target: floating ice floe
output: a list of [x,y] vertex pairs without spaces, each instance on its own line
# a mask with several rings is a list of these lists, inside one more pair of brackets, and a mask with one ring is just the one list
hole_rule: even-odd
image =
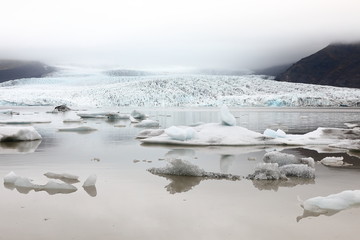
[[[207,123],[194,127],[171,127],[170,132],[168,128],[163,135],[142,139],[141,141],[145,143],[170,144],[180,145],[219,146],[240,146],[263,145],[286,145],[293,146],[316,145],[327,145],[345,141],[359,139],[360,137],[360,130],[331,128],[318,128],[317,130],[304,134],[295,135],[293,134],[286,134],[286,137],[279,137],[275,138],[266,136],[264,135],[239,126],[227,126],[216,123]],[[196,138],[186,139],[184,131],[185,128],[188,129],[192,129],[196,134]]]
[[149,138],[150,137],[158,136],[164,133],[164,129],[147,129],[140,131],[136,137],[136,138],[141,139]]
[[337,148],[350,150],[355,151],[360,151],[360,140],[341,140],[343,141],[332,144],[328,145],[331,147]]
[[274,138],[284,138],[286,137],[286,133],[283,130],[279,129],[276,131],[275,131],[271,129],[266,129],[263,134],[264,136]]
[[220,110],[220,114],[221,122],[223,125],[234,126],[236,125],[236,121],[235,117],[231,114],[227,106],[225,105],[223,105]]
[[32,124],[47,123],[51,123],[51,120],[45,119],[11,119],[9,120],[2,120],[1,119],[0,124]]
[[165,129],[165,134],[173,140],[184,141],[190,140],[194,138],[195,134],[196,134],[194,129],[190,127],[186,127],[182,128],[174,126]]
[[315,178],[315,169],[304,164],[288,164],[290,165],[286,165],[279,167],[281,173],[285,175],[287,177],[310,178],[309,179]]
[[283,153],[278,151],[274,151],[264,154],[263,161],[266,163],[277,163],[280,167],[285,165],[292,164],[305,164],[309,166],[314,168],[315,164],[314,159],[310,157],[311,158],[302,158],[298,159],[295,155]]
[[113,112],[106,114],[107,118],[110,119],[130,119],[130,115],[128,114],[121,114]]
[[206,172],[206,171],[191,163],[185,160],[184,160],[178,158],[174,159],[169,159],[168,165],[162,168],[151,168],[147,170],[150,172],[156,175],[171,175],[178,176],[199,177],[203,177],[209,179],[219,179],[240,180],[241,178],[242,177],[236,175],[220,173]]
[[310,216],[318,216],[323,214],[330,216],[335,214],[340,211],[354,207],[360,207],[360,190],[347,190],[336,194],[332,194],[325,197],[320,196],[308,199],[304,201],[300,204],[304,211],[303,215],[298,217],[297,222],[303,218]]
[[131,123],[138,123],[141,121],[136,119],[130,115],[129,120],[130,118]]
[[83,122],[83,119],[79,117],[75,117],[71,118],[67,118],[62,121],[65,123],[79,123]]
[[348,164],[343,161],[343,157],[326,157],[324,158],[319,162],[326,166],[339,167],[344,166],[348,166],[352,164]]
[[0,127],[0,142],[13,141],[29,141],[38,140],[42,139],[41,135],[34,129],[36,128],[29,126],[31,127]]
[[61,174],[50,172],[48,172],[44,174],[46,177],[56,179],[63,180],[65,182],[69,182],[67,181],[74,182],[78,182],[79,180],[78,181],[79,176],[73,175],[74,174],[62,173]]
[[155,128],[159,127],[159,122],[153,120],[147,119],[146,120],[142,120],[141,122],[134,125],[134,127],[145,128]]
[[97,175],[95,174],[91,174],[85,181],[83,185],[83,187],[90,187],[95,186],[97,179]]
[[97,129],[91,127],[85,126],[78,126],[80,127],[64,128],[59,128],[58,130],[62,132],[87,132],[96,131]]
[[78,116],[82,118],[106,118],[108,114],[112,114],[112,112],[80,112],[82,113],[77,113]]
[[4,184],[6,188],[12,189],[16,188],[19,192],[23,193],[27,193],[31,191],[31,190],[38,191],[45,191],[50,194],[63,193],[69,193],[74,192],[78,189],[76,187],[70,184],[64,183],[58,183],[51,180],[46,184],[44,185],[33,184],[31,179],[24,177],[18,176],[13,172],[8,173],[4,178]]
[[147,118],[147,115],[139,111],[135,110],[134,109],[131,113],[131,116],[136,119],[141,120],[143,120]]

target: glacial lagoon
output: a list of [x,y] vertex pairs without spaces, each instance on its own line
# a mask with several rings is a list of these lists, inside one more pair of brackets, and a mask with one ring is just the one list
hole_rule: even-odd
[[[285,146],[207,147],[142,144],[135,136],[144,129],[137,128],[127,119],[86,118],[81,122],[62,122],[77,116],[75,111],[54,114],[48,113],[54,107],[12,107],[19,115],[0,114],[0,121],[43,119],[51,122],[27,124],[22,126],[32,126],[42,135],[42,140],[16,143],[17,142],[0,143],[0,175],[4,176],[13,170],[19,176],[27,177],[39,184],[46,184],[49,180],[44,174],[48,172],[73,174],[79,176],[79,181],[72,184],[78,189],[72,192],[26,191],[5,185],[0,190],[2,205],[0,239],[265,239],[313,239],[357,239],[357,221],[360,211],[356,206],[340,211],[322,213],[304,212],[299,201],[319,196],[326,196],[344,191],[359,189],[360,171],[360,156],[359,152],[321,146],[289,147]],[[347,128],[344,123],[358,124],[360,110],[349,108],[330,109],[326,108],[231,108],[238,125],[262,133],[268,128],[275,130],[281,129],[288,134],[303,134],[321,127]],[[264,154],[274,150],[302,157],[312,157],[315,161],[315,179],[290,178],[286,181],[254,181],[244,178],[254,172],[255,166],[263,161]],[[159,122],[162,129],[173,126],[215,122],[220,120],[217,108],[165,108],[145,109],[140,110]],[[166,166],[168,160],[178,158],[185,160],[208,172],[230,174],[241,176],[241,180],[216,179],[152,174],[146,169]],[[343,158],[347,165],[340,167],[331,167],[317,163],[322,159],[330,156]],[[97,175],[96,188],[86,189],[81,186],[92,173]],[[88,126],[97,131],[58,131],[62,128],[75,128],[80,126]],[[132,112],[133,108],[101,109],[101,111],[119,111],[124,114]],[[89,109],[96,112],[100,109]]]

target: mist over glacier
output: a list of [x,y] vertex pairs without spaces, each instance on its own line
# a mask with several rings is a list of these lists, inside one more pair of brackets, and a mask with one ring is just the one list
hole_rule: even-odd
[[144,76],[115,76],[107,74],[103,70],[95,69],[72,68],[64,68],[51,76],[41,78],[19,79],[0,84],[0,97],[2,105],[53,105],[66,104],[70,106],[83,107],[122,107],[126,106],[139,107],[172,107],[179,106],[183,107],[214,106],[220,106],[224,104],[236,107],[276,106],[287,107],[301,107],[305,106],[318,107],[357,106],[360,90],[356,89],[341,88],[315,85],[280,82],[272,80],[269,76],[255,75],[229,76],[217,75],[183,74],[178,73],[170,74],[156,74]]

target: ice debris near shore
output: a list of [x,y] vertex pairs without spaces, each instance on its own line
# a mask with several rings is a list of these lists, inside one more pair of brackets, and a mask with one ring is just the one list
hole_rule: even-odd
[[221,179],[236,180],[240,180],[241,178],[240,176],[229,174],[217,173],[211,172],[207,172],[196,165],[193,164],[188,161],[177,158],[175,159],[169,159],[167,166],[160,168],[152,168],[148,169],[149,172],[156,175],[173,175],[178,176],[199,177],[203,177],[209,179]]
[[0,142],[13,141],[29,141],[38,140],[42,139],[41,135],[36,131],[34,127],[30,126],[31,127],[9,127],[5,126],[7,127],[0,127]]
[[332,194],[325,197],[320,196],[308,199],[304,201],[300,204],[303,209],[310,212],[324,214],[333,212],[334,213],[356,206],[360,206],[360,190],[347,190],[336,194]]

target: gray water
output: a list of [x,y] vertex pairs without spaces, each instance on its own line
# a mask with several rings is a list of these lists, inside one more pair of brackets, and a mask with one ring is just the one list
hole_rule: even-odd
[[[243,179],[239,181],[217,180],[206,180],[195,177],[157,176],[147,172],[148,168],[166,166],[166,158],[177,157],[188,160],[206,171],[236,174],[244,177],[253,172],[255,166],[272,147],[179,147],[141,144],[135,137],[141,129],[136,128],[128,121],[122,120],[113,122],[105,119],[87,119],[85,125],[99,129],[91,133],[59,132],[58,127],[79,126],[75,123],[66,124],[61,121],[75,113],[45,114],[51,107],[28,107],[14,109],[21,114],[12,118],[51,118],[51,124],[33,124],[43,137],[43,141],[17,144],[0,144],[0,176],[12,171],[19,175],[28,177],[39,183],[44,183],[48,180],[42,175],[46,172],[69,173],[80,176],[80,183],[74,184],[79,190],[70,194],[53,194],[31,191],[27,194],[20,193],[17,189],[0,188],[2,203],[1,212],[0,239],[184,239],[303,239],[307,238],[336,239],[357,239],[357,222],[360,212],[358,208],[349,209],[330,216],[312,216],[296,221],[302,213],[297,197],[304,199],[317,196],[323,196],[349,189],[359,189],[360,172],[358,168],[360,160],[357,153],[333,152],[329,149],[275,147],[279,150],[303,157],[312,156],[317,161],[327,156],[344,156],[346,161],[354,165],[350,168],[331,168],[316,164],[316,180],[303,180],[295,179],[285,182],[260,182]],[[360,111],[356,109],[298,109],[259,108],[255,109],[230,109],[237,118],[237,124],[262,133],[267,128],[282,129],[288,133],[305,133],[320,127],[345,127],[344,122],[358,121]],[[174,125],[187,125],[199,122],[218,122],[219,118],[217,109],[141,109],[164,128]],[[98,176],[95,193],[87,193],[81,186],[84,180],[93,172]],[[119,109],[125,114],[133,109]],[[126,127],[114,127],[119,123]],[[2,115],[2,120],[11,117]]]

